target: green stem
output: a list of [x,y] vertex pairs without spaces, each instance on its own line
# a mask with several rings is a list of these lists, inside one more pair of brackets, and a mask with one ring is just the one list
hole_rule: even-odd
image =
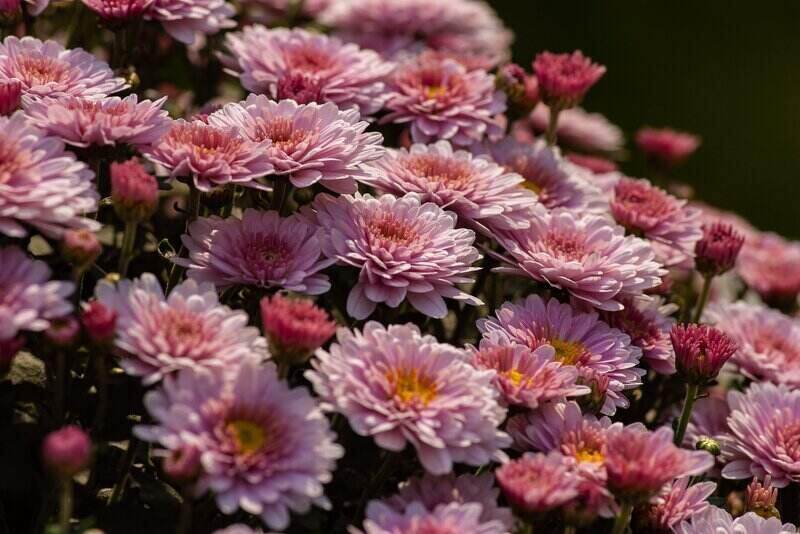
[[270,209],[278,212],[279,215],[283,215],[289,193],[291,189],[291,183],[286,179],[278,179],[275,185],[270,205]]
[[691,414],[694,402],[695,402],[699,388],[697,384],[688,383],[686,389],[686,394],[683,407],[674,437],[674,441],[675,445],[680,446],[682,442]]
[[82,36],[81,28],[83,20],[83,16],[85,11],[83,7],[83,2],[75,1],[73,14],[70,23],[66,43],[66,48],[75,48],[80,44],[80,40]]
[[140,442],[134,435],[129,440],[125,456],[123,457],[116,482],[109,500],[110,505],[116,504],[122,500],[127,484],[130,469],[135,459],[137,450]]
[[623,502],[621,505],[620,511],[615,520],[612,532],[612,534],[624,534],[630,522],[633,509],[633,503]]
[[70,531],[70,520],[72,515],[73,505],[73,483],[71,477],[65,477],[61,480],[59,492],[59,523],[58,532],[61,534],[68,534]]
[[125,228],[117,270],[122,279],[126,276],[129,264],[132,258],[134,246],[136,238],[137,228],[137,222],[133,221],[129,221],[125,223]]
[[557,134],[558,118],[561,111],[560,107],[554,106],[549,107],[549,117],[547,129],[545,133],[545,139],[548,146],[552,146],[556,144],[557,138]]
[[711,284],[714,276],[709,275],[705,275],[703,281],[703,285],[701,291],[693,317],[692,322],[697,323],[699,322],[702,316],[702,313],[705,307],[709,297]]

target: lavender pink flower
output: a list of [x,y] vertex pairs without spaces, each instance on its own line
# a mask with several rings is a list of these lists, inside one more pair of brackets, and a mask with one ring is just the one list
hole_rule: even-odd
[[135,280],[122,280],[115,286],[105,280],[96,287],[97,300],[117,314],[115,345],[122,357],[122,366],[129,374],[142,377],[144,384],[152,384],[181,369],[212,369],[219,374],[241,364],[247,360],[259,361],[269,356],[264,338],[260,337],[257,328],[247,326],[249,316],[244,312],[221,305],[213,285],[188,280],[175,287],[166,297],[155,275],[147,273]]
[[497,428],[505,417],[505,410],[497,403],[497,393],[491,385],[492,372],[478,370],[467,363],[465,352],[450,345],[439,343],[432,336],[422,335],[417,327],[411,324],[385,327],[375,322],[367,322],[362,332],[340,329],[329,351],[319,349],[306,376],[322,400],[324,410],[341,412],[357,434],[372,437],[380,447],[398,452],[411,443],[426,471],[433,474],[446,474],[452,471],[454,462],[462,462],[471,465],[482,465],[492,460],[502,460],[506,457],[501,450],[512,442],[508,435]]
[[310,356],[312,352],[319,348],[333,336],[336,330],[336,324],[325,310],[315,305],[311,299],[288,298],[277,294],[270,297],[265,297],[260,302],[261,319],[264,332],[270,344],[271,352],[276,359],[281,359],[289,363],[296,363],[304,361]]
[[378,159],[383,155],[382,136],[376,132],[365,132],[369,123],[359,120],[358,110],[341,111],[333,104],[299,104],[291,100],[275,102],[262,95],[251,95],[244,101],[237,104],[229,104],[208,117],[208,123],[221,127],[234,127],[246,138],[256,143],[268,141],[267,154],[277,176],[288,178],[295,187],[308,187],[318,182],[335,192],[344,193],[354,193],[357,189],[355,180],[366,176],[365,163]]
[[549,52],[538,53],[533,62],[533,71],[536,76],[542,100],[549,107],[561,110],[573,107],[579,104],[590,88],[605,74],[606,70],[604,66],[592,62],[591,58],[586,57],[579,50],[569,54],[557,54]]
[[762,233],[746,239],[738,258],[736,271],[749,287],[755,291],[763,298],[769,301],[784,302],[792,303],[800,292],[800,242],[787,240],[776,234],[770,233]]
[[188,269],[188,277],[199,282],[209,282],[220,288],[238,284],[267,288],[280,288],[313,295],[321,294],[331,289],[328,277],[320,272],[335,260],[321,258],[324,231],[297,214],[282,218],[276,211],[262,211],[249,208],[244,211],[241,219],[236,217],[221,218],[216,216],[198,219],[189,225],[189,230],[182,240],[188,251],[188,258],[175,258],[174,262]]
[[234,28],[237,23],[233,20],[236,10],[232,5],[224,0],[155,0],[145,14],[146,19],[159,21],[166,32],[175,39],[185,44],[193,45],[199,36],[213,35],[224,29]]
[[302,387],[292,388],[278,378],[274,364],[259,365],[250,360],[229,375],[196,369],[186,369],[174,377],[168,377],[161,386],[145,395],[145,406],[154,420],[154,425],[135,427],[134,433],[142,439],[156,443],[168,450],[191,446],[200,452],[201,471],[193,488],[196,497],[211,491],[221,512],[231,514],[240,509],[260,517],[271,528],[283,530],[290,524],[290,512],[305,513],[314,505],[329,509],[330,504],[324,495],[323,485],[331,480],[336,461],[345,451],[335,443],[335,434],[331,431],[327,420],[308,391]]
[[503,534],[509,531],[507,527],[497,520],[484,521],[480,518],[482,510],[479,503],[470,503],[462,504],[458,503],[442,504],[429,511],[421,503],[415,502],[410,504],[402,511],[398,511],[386,505],[380,501],[371,501],[368,505],[362,531],[354,528],[349,529],[352,534],[377,534],[459,532],[467,532],[477,534]]
[[611,173],[618,170],[618,165],[614,162],[606,158],[576,153],[567,153],[564,158],[572,163],[590,171],[596,175],[601,175]]
[[656,497],[636,512],[634,523],[637,529],[649,532],[671,533],[682,521],[688,521],[709,508],[708,497],[716,490],[716,482],[700,482],[690,486],[688,477],[683,477],[667,484]]
[[122,220],[127,221],[139,222],[147,219],[153,214],[158,206],[158,184],[156,178],[145,169],[138,159],[134,158],[123,162],[114,162],[110,163],[111,187],[111,198],[116,213]]
[[473,246],[475,235],[471,230],[455,228],[456,216],[432,203],[422,203],[417,195],[411,194],[398,198],[387,194],[376,198],[369,195],[342,196],[337,198],[325,194],[317,196],[313,204],[314,217],[322,232],[322,250],[325,256],[341,264],[359,269],[358,283],[350,290],[347,302],[347,313],[356,319],[364,319],[374,311],[379,302],[395,309],[405,299],[417,310],[431,317],[440,318],[448,314],[444,297],[473,305],[481,305],[480,300],[458,288],[458,284],[472,281],[471,273],[479,269],[472,266],[481,256]]
[[644,127],[637,131],[635,138],[636,144],[645,156],[657,164],[667,167],[673,167],[682,163],[697,150],[701,143],[701,139],[693,134],[678,131],[668,128],[657,129],[657,128]]
[[507,463],[498,468],[495,473],[498,483],[506,498],[517,513],[525,515],[546,512],[567,504],[578,496],[580,479],[563,456],[556,452],[548,454],[538,453],[527,453],[520,458]]
[[[625,139],[622,130],[617,126],[613,124],[604,116],[598,113],[590,113],[579,107],[574,107],[560,112],[558,118],[557,135],[560,146],[567,146],[576,150],[593,153],[612,153],[619,152],[624,146]],[[531,140],[532,133],[542,133],[546,131],[549,120],[549,108],[540,102],[526,120],[516,124],[513,130],[514,135],[524,141]]]
[[689,383],[702,385],[716,378],[723,366],[737,349],[737,345],[725,333],[711,326],[694,324],[676,324],[669,333],[675,353],[675,360],[677,372]]
[[707,534],[711,532],[720,532],[764,534],[793,534],[797,532],[796,527],[790,523],[782,524],[778,518],[765,519],[752,512],[747,513],[734,519],[726,510],[713,506],[704,512],[695,516],[690,521],[684,521],[675,527],[676,534]]

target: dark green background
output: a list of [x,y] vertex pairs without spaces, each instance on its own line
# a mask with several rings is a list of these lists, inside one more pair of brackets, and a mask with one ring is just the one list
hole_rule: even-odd
[[[497,0],[490,2],[515,33],[514,58],[527,69],[535,53],[546,49],[557,52],[580,49],[609,68],[607,74],[586,98],[585,108],[602,112],[625,130],[630,149],[632,133],[641,125],[670,126],[695,132],[703,136],[703,146],[677,174],[696,188],[698,195],[711,203],[741,213],[759,227],[797,238],[800,234],[797,200],[800,184],[800,1],[772,1],[760,2],[709,0],[679,1],[618,0],[552,1],[540,0]],[[624,169],[632,173],[641,172],[642,164],[634,158]]]

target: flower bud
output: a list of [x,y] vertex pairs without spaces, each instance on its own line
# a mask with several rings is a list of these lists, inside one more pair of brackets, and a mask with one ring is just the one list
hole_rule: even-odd
[[25,344],[25,339],[21,336],[17,336],[17,337],[4,340],[0,340],[0,375],[7,373],[10,368],[17,353],[22,349]]
[[308,359],[314,351],[325,343],[335,333],[336,323],[331,320],[327,312],[317,306],[309,299],[292,299],[276,294],[272,298],[267,297],[261,300],[261,314],[264,331],[270,343],[271,352],[274,358],[287,364],[294,365],[302,363]]
[[76,340],[80,331],[80,323],[74,316],[70,315],[65,317],[51,321],[50,326],[45,332],[45,336],[55,345],[65,347],[72,345]]
[[717,223],[703,226],[703,236],[695,245],[695,262],[697,270],[705,276],[717,276],[730,270],[734,265],[744,242],[744,236],[734,230],[731,225]]
[[705,325],[690,324],[686,325],[675,325],[670,332],[670,336],[676,357],[676,369],[691,384],[702,385],[715,378],[724,364],[733,354],[737,350],[737,346],[726,334],[715,328]]
[[115,162],[110,165],[111,176],[111,196],[115,211],[124,222],[140,222],[150,217],[158,206],[158,184],[155,178],[145,170],[136,158],[120,163]]
[[576,399],[581,407],[582,411],[588,413],[599,413],[605,403],[607,393],[610,382],[608,375],[596,373],[587,368],[582,368],[577,383],[588,386],[591,390],[589,394],[581,396]]
[[93,264],[102,251],[102,246],[94,233],[85,229],[78,230],[69,230],[64,233],[62,244],[62,252],[64,256],[75,268],[78,273],[83,273]]
[[780,513],[776,506],[778,495],[778,489],[771,486],[769,476],[767,476],[763,485],[759,481],[754,478],[747,487],[745,495],[745,508],[746,512],[753,512],[766,519],[773,517],[780,519]]
[[81,316],[81,320],[89,338],[93,343],[100,344],[110,343],[114,336],[116,327],[117,313],[100,302],[95,300],[84,305]]
[[496,76],[496,84],[497,88],[505,93],[512,104],[517,107],[522,114],[530,113],[539,101],[538,83],[535,77],[527,74],[518,64],[510,63],[500,68]]
[[562,110],[576,106],[581,102],[588,91],[604,74],[606,70],[604,66],[593,63],[591,59],[583,55],[581,51],[576,51],[570,54],[556,54],[549,52],[544,52],[537,55],[533,63],[533,70],[536,76],[542,101],[550,108]]
[[21,83],[15,79],[0,80],[0,115],[6,116],[10,115],[20,107],[22,88]]
[[171,480],[177,483],[182,483],[191,482],[199,474],[200,468],[200,453],[195,447],[186,445],[178,449],[170,451],[170,455],[164,459],[162,466],[164,472]]
[[46,435],[42,448],[42,454],[43,460],[48,469],[56,476],[68,478],[73,476],[87,467],[89,463],[91,452],[91,442],[89,436],[82,430],[76,426],[70,425]]

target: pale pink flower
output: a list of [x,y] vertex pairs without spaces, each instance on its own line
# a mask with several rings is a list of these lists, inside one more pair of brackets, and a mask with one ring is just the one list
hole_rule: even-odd
[[726,510],[713,506],[704,512],[695,516],[691,520],[680,523],[675,529],[676,534],[705,534],[714,533],[759,534],[794,534],[798,531],[795,526],[789,523],[782,524],[780,519],[774,517],[767,519],[761,517],[753,512],[749,512],[734,519]]
[[477,503],[455,503],[443,504],[429,510],[420,503],[416,502],[411,503],[402,511],[396,510],[379,501],[371,501],[368,505],[362,531],[351,527],[348,531],[352,534],[410,534],[447,533],[494,534],[504,534],[508,532],[508,528],[497,520],[483,521],[481,517],[482,507]]
[[537,54],[532,65],[538,84],[542,100],[547,105],[561,110],[574,107],[580,103],[590,88],[605,74],[606,70],[604,66],[592,62],[591,58],[585,57],[579,49],[571,54],[557,54],[549,52],[544,52]]
[[199,36],[212,35],[217,33],[221,30],[235,27],[237,23],[233,19],[236,11],[233,5],[224,0],[155,0],[145,14],[146,19],[159,21],[167,33],[175,39],[188,45],[193,45]]
[[338,329],[337,338],[328,351],[318,350],[312,362],[313,370],[306,372],[306,376],[322,400],[324,409],[341,412],[358,435],[373,437],[380,447],[399,453],[409,442],[414,448],[423,467],[431,474],[448,474],[456,461],[476,466],[507,458],[501,450],[512,442],[509,436],[498,429],[507,412],[497,403],[497,393],[491,385],[492,372],[477,370],[466,362],[466,353],[450,345],[439,343],[432,336],[424,335],[413,324],[385,326],[371,321],[364,326],[363,332]]
[[749,287],[768,300],[793,302],[800,291],[800,242],[787,240],[776,234],[770,233],[763,233],[751,238],[746,238],[745,243],[740,252],[737,263],[737,272]]
[[636,132],[635,139],[637,146],[649,159],[662,166],[673,167],[682,163],[697,150],[701,143],[701,139],[696,135],[667,128],[660,129],[645,127]]
[[656,497],[641,509],[637,510],[633,522],[637,530],[641,529],[648,532],[673,532],[681,522],[687,521],[709,508],[708,498],[715,490],[717,485],[713,482],[700,482],[689,486],[689,477],[683,477],[667,484]]
[[546,512],[567,504],[579,496],[579,487],[581,480],[565,457],[555,451],[549,454],[537,453],[526,453],[520,458],[504,464],[495,471],[498,483],[510,505],[520,514],[534,514]]
[[[624,146],[625,140],[622,130],[617,126],[613,124],[604,116],[598,113],[590,113],[579,107],[560,111],[558,119],[557,135],[560,146],[567,146],[576,150],[594,153],[610,153],[619,152]],[[515,124],[514,134],[523,140],[529,140],[532,133],[542,133],[546,131],[549,120],[549,108],[543,104],[538,104],[526,121]]]
[[84,5],[96,13],[100,18],[109,23],[115,24],[122,23],[126,23],[140,19],[151,7],[155,0],[82,0]]

